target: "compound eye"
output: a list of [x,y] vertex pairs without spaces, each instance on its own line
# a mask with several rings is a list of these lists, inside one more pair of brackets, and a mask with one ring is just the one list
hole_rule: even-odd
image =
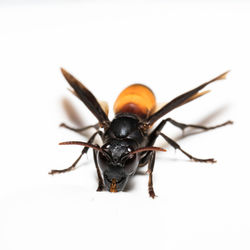
[[137,154],[133,154],[129,156],[124,163],[125,172],[129,175],[133,174],[135,171],[138,165],[138,158]]
[[98,152],[97,159],[98,164],[101,169],[102,169],[102,171],[106,170],[108,167],[109,160],[106,155],[101,152]]

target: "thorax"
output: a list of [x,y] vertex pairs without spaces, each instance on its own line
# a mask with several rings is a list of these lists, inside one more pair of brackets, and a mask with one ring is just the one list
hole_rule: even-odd
[[138,146],[142,146],[146,145],[147,136],[143,131],[141,127],[141,125],[140,118],[133,114],[129,114],[123,113],[115,116],[110,125],[110,126],[104,135],[104,143],[105,143],[111,139],[114,138],[123,140],[124,139],[130,139],[135,141],[138,145]]

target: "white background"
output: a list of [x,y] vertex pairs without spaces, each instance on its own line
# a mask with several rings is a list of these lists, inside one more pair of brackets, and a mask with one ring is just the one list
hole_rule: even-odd
[[[245,1],[80,1],[0,1],[0,100],[1,118],[0,141],[1,145],[0,170],[0,249],[30,249],[150,249],[249,249],[250,220],[249,215],[250,168],[248,147],[249,141],[249,119],[250,5]],[[85,140],[89,138],[57,127],[61,121],[77,127],[96,123],[95,118],[78,100],[67,91],[68,86],[59,70],[62,65],[89,87],[98,98],[109,102],[112,116],[112,105],[120,91],[129,84],[136,82],[145,83],[153,89],[159,102],[167,101],[229,69],[227,80],[214,83],[206,89],[213,90],[209,94],[169,114],[173,118],[181,122],[211,125],[231,119],[235,121],[234,125],[181,139],[181,131],[168,124],[164,130],[166,134],[177,140],[185,150],[197,157],[213,157],[219,161],[215,164],[205,164],[192,162],[160,140],[156,144],[166,148],[168,153],[157,153],[154,175],[154,187],[158,197],[154,200],[148,197],[147,188],[148,177],[144,173],[145,169],[132,179],[127,191],[120,193],[96,192],[97,180],[91,152],[85,156],[76,170],[63,175],[49,176],[48,171],[53,168],[58,169],[68,167],[80,153],[80,146],[58,146],[58,142],[68,140]]]

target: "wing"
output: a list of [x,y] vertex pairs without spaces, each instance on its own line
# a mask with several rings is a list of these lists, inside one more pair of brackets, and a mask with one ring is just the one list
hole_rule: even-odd
[[108,117],[95,97],[84,85],[73,76],[61,67],[61,71],[65,78],[73,89],[74,90],[73,92],[88,108],[98,120],[100,124],[100,126],[105,128],[109,125],[110,121],[109,121]]
[[[109,106],[107,102],[106,101],[98,100],[97,100],[103,110],[106,114],[108,117],[109,111]],[[74,90],[70,89],[68,89],[73,95],[79,99],[80,99]]]
[[183,94],[175,98],[171,101],[165,105],[160,109],[154,113],[150,116],[148,118],[145,123],[145,125],[149,127],[153,125],[157,120],[166,114],[174,109],[187,103],[209,92],[210,91],[198,92],[209,84],[215,81],[225,79],[227,74],[230,71],[228,71],[207,82]]
[[109,111],[109,106],[107,102],[106,101],[98,100],[98,102],[103,110],[108,117]]

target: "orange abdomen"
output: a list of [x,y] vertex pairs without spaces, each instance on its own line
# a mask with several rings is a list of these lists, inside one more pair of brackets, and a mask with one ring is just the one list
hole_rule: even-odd
[[140,84],[133,84],[124,89],[117,98],[114,104],[114,112],[115,114],[120,113],[132,113],[144,118],[148,117],[153,110],[154,110],[156,103],[155,97],[153,93],[149,88],[144,85]]

